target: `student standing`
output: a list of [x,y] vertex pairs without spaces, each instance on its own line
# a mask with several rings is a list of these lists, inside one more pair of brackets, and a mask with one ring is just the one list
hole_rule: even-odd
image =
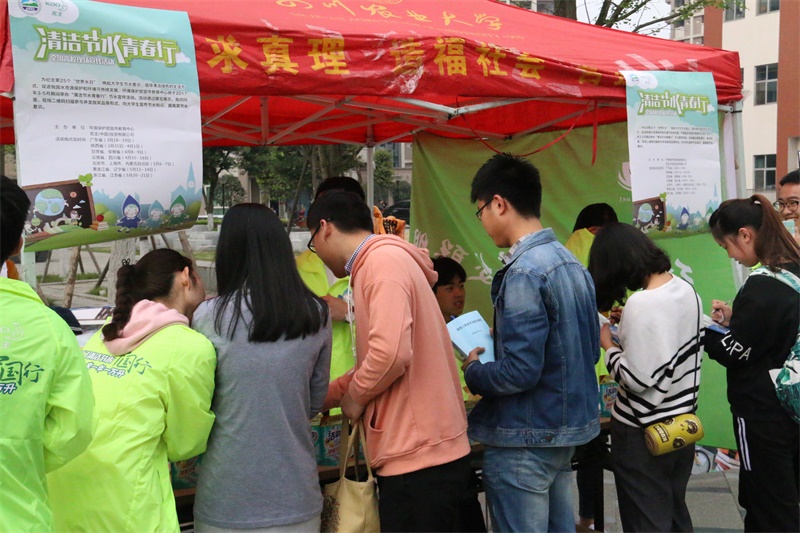
[[643,427],[670,417],[695,412],[700,381],[702,310],[701,300],[689,283],[669,273],[671,266],[669,257],[642,232],[628,224],[613,222],[603,227],[597,234],[590,252],[589,269],[595,282],[599,311],[609,311],[615,303],[624,300],[628,290],[636,291],[627,298],[619,325],[619,345],[614,341],[608,324],[601,328],[600,339],[609,373],[619,385],[618,395],[612,411],[611,454],[623,531],[692,531],[692,521],[684,498],[694,459],[694,444],[657,457],[647,451]]
[[491,295],[495,310],[494,335],[496,362],[481,364],[477,356],[481,349],[474,349],[463,366],[466,382],[472,392],[483,396],[469,416],[469,436],[485,444],[483,476],[494,530],[501,531],[575,531],[571,487],[571,461],[576,445],[584,444],[599,434],[598,390],[594,367],[599,355],[598,323],[593,284],[587,271],[570,252],[557,242],[551,229],[543,227],[540,220],[542,188],[538,169],[523,158],[500,153],[483,164],[472,181],[471,199],[483,228],[499,248],[510,247],[502,268],[493,276]]
[[84,348],[84,358],[91,377],[97,404],[97,426],[95,436],[89,448],[73,462],[47,476],[52,495],[55,529],[59,531],[178,531],[179,527],[168,462],[191,458],[203,452],[214,418],[210,408],[214,386],[215,352],[210,342],[189,327],[192,314],[206,295],[203,283],[189,260],[173,249],[157,249],[143,256],[137,263],[123,266],[118,270],[115,306],[111,321],[89,340]]
[[[354,340],[351,336],[351,326],[354,316],[349,307],[352,302],[349,277],[337,278],[310,249],[305,250],[296,257],[297,268],[302,279],[312,292],[323,299],[329,307],[332,324],[332,335],[333,341],[331,353],[330,380],[332,381],[352,369],[355,363],[354,350]],[[364,191],[358,181],[349,177],[335,176],[324,179],[318,186],[315,197],[338,191],[347,191],[357,194],[360,198],[365,199]]]
[[782,225],[778,216],[764,196],[754,195],[749,198],[725,201],[712,215],[709,222],[715,240],[732,258],[749,269],[761,263],[762,267],[748,277],[730,306],[719,300],[712,301],[714,319],[731,330],[725,335],[707,329],[705,347],[710,357],[727,368],[727,394],[734,420],[734,428],[741,464],[739,476],[739,502],[746,511],[744,523],[746,531],[800,531],[800,425],[793,421],[778,401],[770,371],[781,368],[796,340],[800,323],[800,297],[796,290],[779,279],[800,275],[800,248]]
[[452,346],[444,321],[431,288],[437,278],[426,252],[393,235],[374,235],[370,208],[354,193],[338,192],[320,196],[310,207],[308,223],[313,232],[310,246],[337,277],[350,276],[354,296],[357,361],[355,370],[332,382],[326,405],[340,405],[344,414],[354,420],[363,418],[370,461],[378,476],[381,531],[455,531],[458,526],[458,511],[470,479],[465,409],[459,386]]
[[[29,285],[17,280],[0,277],[0,417],[2,428],[0,439],[0,529],[7,531],[48,531],[52,529],[51,501],[44,475],[67,464],[87,448],[92,437],[92,419],[94,400],[89,376],[75,336],[65,322],[54,312],[46,307]],[[20,250],[23,228],[30,202],[24,191],[10,178],[2,175],[0,182],[0,265]]]
[[320,411],[328,388],[331,347],[331,333],[328,306],[306,287],[298,274],[289,238],[276,214],[262,204],[237,204],[226,213],[221,228],[216,257],[216,271],[219,296],[204,303],[195,314],[194,328],[208,337],[217,349],[218,362],[213,410],[217,416],[201,466],[194,508],[196,532],[229,530],[319,532],[322,501],[309,420]]

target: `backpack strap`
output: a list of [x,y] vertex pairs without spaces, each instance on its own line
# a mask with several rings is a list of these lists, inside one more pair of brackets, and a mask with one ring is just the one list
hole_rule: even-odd
[[760,266],[752,271],[750,275],[762,275],[776,279],[789,286],[799,293],[800,293],[800,278],[789,271],[784,269],[779,269],[776,273],[766,267]]

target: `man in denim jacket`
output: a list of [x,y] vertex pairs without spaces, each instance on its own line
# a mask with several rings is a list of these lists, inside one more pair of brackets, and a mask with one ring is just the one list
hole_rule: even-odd
[[575,446],[586,443],[599,434],[598,388],[594,368],[599,352],[599,331],[594,285],[587,271],[568,250],[556,241],[552,229],[543,227],[540,221],[542,189],[538,170],[524,158],[498,153],[481,167],[472,182],[471,201],[477,203],[477,215],[485,230],[499,248],[511,247],[503,268],[494,275],[491,292],[495,313],[494,334],[495,362],[483,364],[477,359],[481,348],[472,351],[463,366],[469,390],[483,397],[469,416],[469,437],[485,444],[484,480],[494,531],[574,531],[570,465]]

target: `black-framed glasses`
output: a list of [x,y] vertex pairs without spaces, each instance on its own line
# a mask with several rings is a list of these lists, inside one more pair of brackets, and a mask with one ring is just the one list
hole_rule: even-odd
[[793,212],[797,210],[800,205],[800,201],[796,200],[789,200],[785,202],[781,201],[777,201],[772,204],[776,211],[780,212],[784,210],[785,208]]
[[492,202],[485,202],[484,205],[475,212],[475,215],[480,221],[482,216],[482,211]]
[[[311,252],[316,254],[316,250],[314,244],[314,239],[316,235],[321,228],[321,224],[322,220],[321,220],[317,227],[312,233],[309,241],[307,245],[307,247]],[[322,219],[328,222],[332,221],[331,217],[326,219]]]

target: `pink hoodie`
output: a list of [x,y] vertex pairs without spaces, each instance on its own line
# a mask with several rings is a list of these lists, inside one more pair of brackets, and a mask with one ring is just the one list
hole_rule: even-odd
[[118,356],[127,354],[143,343],[151,336],[162,329],[173,324],[182,324],[188,326],[189,322],[188,318],[176,310],[167,307],[163,304],[148,300],[141,300],[135,304],[132,310],[130,319],[121,332],[120,337],[111,341],[103,341],[106,347],[112,355]]
[[396,236],[382,235],[371,238],[357,255],[351,274],[354,298],[357,356],[356,369],[331,383],[325,405],[337,405],[346,390],[356,402],[366,406],[364,421],[371,464],[380,475],[399,475],[450,462],[468,455],[470,447],[466,433],[466,415],[451,341],[432,289],[437,277],[427,251],[416,247]]

